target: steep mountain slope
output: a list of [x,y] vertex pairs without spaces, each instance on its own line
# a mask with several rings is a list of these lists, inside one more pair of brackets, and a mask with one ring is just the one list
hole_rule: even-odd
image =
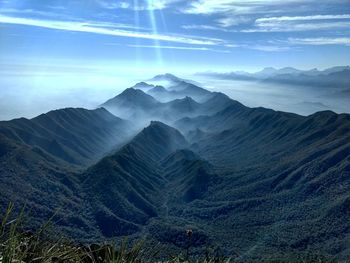
[[0,122],[0,133],[9,139],[19,143],[41,148],[41,149],[55,157],[74,165],[86,165],[97,160],[112,149],[126,140],[133,129],[131,123],[116,117],[103,108],[97,109],[92,111],[78,108],[66,108],[68,109],[55,110],[32,119],[26,119],[22,118],[4,122]]
[[[209,218],[216,221],[216,226],[208,225],[208,230],[218,239],[230,239],[224,247],[230,248],[235,247],[251,260],[262,254],[266,256],[285,250],[291,253],[300,253],[308,247],[326,254],[335,255],[337,248],[341,251],[338,256],[349,255],[345,247],[350,234],[347,224],[342,223],[349,220],[348,206],[350,179],[350,116],[346,114],[336,114],[332,112],[322,112],[306,117],[259,108],[255,109],[233,106],[213,116],[184,119],[180,122],[205,130],[205,135],[194,139],[192,149],[216,165],[222,181],[213,187],[206,202],[192,204],[178,213],[184,218],[188,216],[202,224],[207,224]],[[218,234],[221,229],[225,229],[225,233]]]
[[92,205],[97,225],[104,236],[119,236],[134,233],[140,229],[140,225],[144,225],[151,217],[156,217],[158,212],[157,208],[161,203],[160,191],[165,181],[159,164],[161,160],[174,151],[188,146],[188,144],[182,135],[176,130],[159,122],[152,122],[149,126],[142,131],[128,144],[115,154],[105,158],[91,168],[83,175],[84,179],[83,188],[87,194],[86,198]]
[[141,116],[151,115],[156,111],[160,104],[160,103],[151,96],[147,94],[140,89],[128,88],[120,94],[102,104],[101,106],[106,108],[116,115],[127,119],[138,118]]
[[30,211],[29,216],[34,219],[28,221],[26,226],[29,228],[38,228],[56,213],[55,221],[59,218],[59,228],[63,230],[68,235],[74,238],[83,238],[87,236],[87,233],[93,234],[95,230],[93,226],[89,224],[88,216],[76,212],[84,210],[79,188],[79,179],[75,170],[68,166],[62,161],[48,154],[39,147],[26,145],[7,138],[0,133],[0,193],[0,210],[3,212],[10,202],[14,203],[17,209],[21,208],[25,205]]
[[79,239],[83,239],[89,236],[96,236],[95,228],[86,212],[87,206],[82,200],[79,171],[84,167],[95,162],[104,155],[126,140],[134,132],[131,124],[114,116],[104,109],[91,110],[68,108],[49,112],[29,120],[24,118],[0,123],[0,207],[2,212],[11,200],[19,208],[25,204],[32,210],[30,215],[34,218],[28,227],[36,227],[46,221],[56,212],[59,219],[58,227],[71,237]]
[[168,188],[172,189],[172,201],[174,206],[176,206],[180,203],[184,202],[188,203],[194,200],[203,198],[209,186],[217,182],[219,178],[215,174],[213,166],[208,162],[201,158],[190,150],[178,150],[170,155],[162,161],[162,166],[165,178],[170,182]]
[[178,82],[174,85],[169,87],[168,89],[171,91],[177,92],[180,93],[186,93],[188,97],[189,96],[196,98],[197,97],[204,97],[211,94],[209,91],[191,83],[185,81],[181,81],[179,82]]
[[162,86],[156,86],[153,88],[146,92],[155,98],[159,101],[165,103],[178,98],[179,97],[175,96],[165,88]]

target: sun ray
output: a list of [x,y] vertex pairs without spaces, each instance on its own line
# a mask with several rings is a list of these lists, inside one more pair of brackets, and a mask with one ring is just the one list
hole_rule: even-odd
[[[134,20],[136,31],[140,27],[140,23],[139,6],[139,1],[137,0],[133,0],[134,14]],[[142,61],[141,54],[141,50],[140,48],[136,48],[136,62],[137,66],[140,66],[141,64],[141,59]],[[135,38],[135,45],[140,45],[140,40],[139,38]]]
[[[158,34],[158,30],[156,18],[154,9],[155,5],[155,0],[147,0],[147,5],[148,13],[153,34],[156,35]],[[157,60],[158,65],[161,67],[163,66],[163,61],[161,51],[160,44],[159,40],[155,39],[154,41],[154,45],[157,47],[155,49]]]

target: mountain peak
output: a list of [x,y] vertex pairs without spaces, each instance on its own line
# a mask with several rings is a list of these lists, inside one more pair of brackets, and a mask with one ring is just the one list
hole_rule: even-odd
[[185,138],[179,131],[174,128],[167,125],[159,121],[151,121],[149,126],[143,129],[129,144],[131,146],[135,149],[142,149],[142,152],[147,153],[147,157],[154,161],[159,161],[164,158],[172,152],[179,149],[187,148],[189,145]]
[[168,73],[164,74],[157,75],[150,80],[153,81],[165,81],[178,82],[182,81],[182,79],[172,74]]
[[132,87],[133,88],[128,88],[123,91],[120,95],[130,95],[128,94],[132,95],[139,94],[137,95],[145,94],[144,92],[138,89],[136,89]]
[[149,125],[150,126],[145,127],[142,132],[146,132],[147,133],[156,129],[160,132],[164,134],[172,134],[181,137],[183,137],[181,133],[176,129],[160,121],[151,121]]
[[171,128],[171,127],[159,121],[151,121],[149,126],[144,129],[146,129],[150,127],[165,128]]
[[155,86],[147,92],[151,92],[149,93],[158,92],[156,93],[160,92],[167,92],[167,88],[166,90],[163,86],[159,85],[157,85]]
[[150,108],[158,104],[159,102],[150,95],[147,94],[141,90],[140,89],[128,88],[121,93],[115,97],[102,104],[103,107],[135,107],[135,106],[143,108]]
[[141,134],[145,135],[154,135],[158,136],[160,135],[164,139],[168,138],[170,143],[171,142],[171,137],[173,137],[172,139],[175,139],[175,141],[181,141],[181,144],[187,144],[187,143],[183,135],[176,129],[159,121],[151,121],[149,126],[148,126],[142,130]]
[[138,89],[145,89],[143,88],[147,89],[154,88],[154,85],[146,83],[147,82],[140,82],[138,83],[131,88]]
[[273,74],[278,70],[272,67],[265,67],[264,69],[256,73],[256,74],[263,75],[269,74]]
[[177,99],[170,102],[169,101],[169,105],[173,108],[181,111],[185,111],[187,112],[196,110],[199,106],[200,104],[187,95],[186,97],[185,97],[181,99]]

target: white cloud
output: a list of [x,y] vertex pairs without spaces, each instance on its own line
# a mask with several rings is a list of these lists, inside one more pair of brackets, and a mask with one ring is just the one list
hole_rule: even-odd
[[282,46],[275,44],[227,44],[226,47],[230,48],[241,48],[255,50],[267,52],[280,52],[287,51],[291,49],[289,46]]
[[288,38],[288,42],[291,44],[304,45],[343,45],[350,46],[350,38],[348,37],[340,37],[336,38],[324,37],[321,37],[317,38]]
[[146,32],[139,32],[128,30],[124,30],[119,28],[117,24],[112,23],[108,24],[96,22],[92,23],[91,22],[69,21],[45,20],[27,18],[4,16],[6,15],[0,15],[0,23],[32,26],[45,28],[62,30],[69,31],[82,32],[115,36],[122,37],[135,38],[148,39],[162,41],[182,43],[190,44],[195,45],[218,45],[223,44],[226,42],[220,39],[200,37],[194,36],[162,34],[154,34]]
[[344,14],[340,15],[321,15],[301,16],[291,16],[271,17],[267,17],[256,19],[256,23],[263,23],[285,21],[301,21],[320,20],[331,20],[346,19],[350,19],[350,14]]
[[[321,1],[313,0],[283,0],[285,1],[277,0],[193,0],[182,12],[193,14],[211,14],[224,13],[237,14],[253,14],[258,13],[279,11],[283,10],[286,6],[292,4],[301,8],[308,4],[310,8],[314,7],[313,5],[318,3]],[[340,3],[348,3],[348,0],[323,0],[321,4],[325,4],[329,3],[334,4],[335,2]]]
[[350,28],[350,21],[346,21],[342,22],[328,22],[306,23],[300,23],[280,22],[276,22],[258,23],[255,28],[241,30],[241,32],[251,33],[260,32],[288,32],[313,31],[328,30],[346,28]]
[[259,18],[255,20],[255,27],[253,28],[242,30],[242,32],[254,33],[255,32],[288,32],[320,30],[328,30],[346,28],[350,27],[350,14],[344,14],[342,15],[327,15],[293,16],[269,17]]
[[[225,28],[220,27],[216,26],[206,25],[200,24],[202,25],[191,24],[193,25],[183,25],[182,27],[183,29],[192,30],[192,29],[199,30],[209,30],[218,31],[229,32],[233,32],[233,31]],[[237,32],[238,31],[234,31],[235,32]]]
[[349,22],[345,21],[338,21],[350,19],[350,14],[344,14],[317,15],[297,16],[276,16],[276,14],[306,12],[312,13],[316,10],[327,10],[327,7],[337,5],[340,11],[342,6],[347,7],[350,0],[286,0],[282,1],[278,0],[192,0],[186,7],[182,9],[182,12],[190,14],[215,15],[222,16],[216,20],[217,26],[225,28],[249,23],[258,15],[272,15],[272,17],[263,17],[256,20],[253,27],[248,27],[241,32],[288,32],[297,31],[320,30],[329,30],[349,27]]
[[114,0],[116,1],[106,0],[98,0],[98,2],[103,8],[112,9],[132,9],[136,11],[147,10],[161,10],[167,8],[173,4],[174,3],[179,2],[184,0],[146,0],[132,1],[132,3],[125,1],[120,1]]
[[249,13],[254,9],[254,6],[250,6],[243,3],[242,2],[244,1],[237,1],[239,2],[232,0],[198,0],[196,1],[192,1],[187,8],[183,9],[184,14],[185,13],[194,14],[206,14],[225,13],[227,12],[244,14]]
[[253,45],[251,46],[247,46],[245,47],[251,49],[256,50],[270,52],[281,52],[290,50],[290,47],[281,46],[265,45]]
[[208,14],[229,13],[233,15],[242,14],[247,14],[260,13],[266,10],[266,7],[271,9],[267,11],[272,11],[271,8],[276,9],[289,4],[295,4],[299,3],[301,4],[311,2],[315,2],[315,0],[286,0],[282,1],[278,0],[193,0],[182,12],[193,14]]
[[228,17],[221,18],[216,20],[218,24],[222,27],[226,27],[225,28],[234,26],[249,22],[253,19],[247,16],[246,17],[242,16],[230,16]]
[[207,51],[222,53],[229,53],[231,52],[227,50],[211,49],[213,48],[203,47],[193,47],[175,46],[164,46],[158,45],[160,46],[152,45],[126,45],[130,47],[140,48],[144,48],[163,49],[169,49],[182,50]]
[[131,7],[130,3],[126,2],[121,2],[117,1],[119,2],[103,1],[99,1],[100,5],[104,8],[111,9],[126,9]]

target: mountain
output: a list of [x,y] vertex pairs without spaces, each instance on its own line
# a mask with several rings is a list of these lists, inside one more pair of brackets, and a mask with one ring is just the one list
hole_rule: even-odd
[[344,89],[348,87],[350,82],[350,66],[341,66],[327,69],[320,71],[316,69],[308,70],[300,70],[289,67],[280,69],[270,68],[266,68],[261,71],[254,73],[239,72],[223,73],[208,72],[204,73],[199,73],[196,75],[219,79],[228,80],[260,81],[268,83],[274,83],[286,85],[286,84],[291,85],[328,88],[339,89]]
[[345,69],[338,71],[332,71],[332,70],[328,73],[324,71],[317,75],[302,71],[298,74],[278,74],[274,76],[270,76],[263,80],[264,82],[268,82],[281,83],[295,85],[302,85],[314,87],[318,87],[338,89],[343,87],[347,87],[350,83],[350,69]]
[[154,86],[154,85],[146,83],[147,82],[140,82],[138,83],[131,88],[135,89],[148,90],[149,90],[155,87]]
[[288,74],[297,75],[303,73],[307,71],[302,71],[291,67],[287,67],[279,69],[271,68],[273,67],[267,67],[269,68],[265,68],[261,71],[255,73],[250,75],[255,75],[263,78],[270,77],[278,75]]
[[[185,229],[192,229],[191,248],[193,255],[204,253],[208,247],[219,247],[222,254],[233,257],[238,254],[237,261],[248,262],[287,261],[291,258],[303,259],[305,255],[317,253],[335,262],[342,261],[347,262],[350,257],[348,245],[350,235],[348,223],[350,219],[350,115],[324,111],[305,116],[262,108],[250,108],[230,98],[223,93],[204,91],[207,98],[200,101],[188,95],[162,103],[140,89],[129,88],[104,104],[109,109],[117,108],[116,115],[127,115],[142,128],[135,132],[135,126],[113,115],[103,108],[91,111],[82,109],[63,109],[45,114],[31,120],[21,119],[0,123],[0,204],[3,209],[11,199],[20,204],[26,202],[34,212],[32,223],[33,228],[48,218],[58,208],[62,208],[57,226],[62,232],[77,241],[90,243],[108,239],[121,239],[126,236],[132,240],[143,238],[147,250],[160,243],[164,246],[158,257],[163,257],[183,251],[189,246]],[[202,92],[202,88],[181,80],[170,87],[158,88],[160,92],[179,94],[184,91]],[[328,75],[346,74],[346,69]],[[285,72],[294,70],[286,68]]]
[[[48,220],[56,211],[61,225],[69,236],[74,237],[87,235],[82,233],[86,231],[92,233],[94,230],[84,223],[87,218],[83,215],[77,215],[76,212],[81,210],[82,199],[79,193],[79,188],[76,170],[72,169],[63,162],[55,158],[38,147],[34,147],[12,140],[1,134],[0,135],[0,146],[1,150],[0,159],[0,187],[1,191],[0,200],[0,207],[3,212],[11,200],[18,210],[25,205],[31,209],[30,215],[36,220],[29,220],[27,227],[37,228]],[[72,222],[79,222],[79,228],[75,227],[71,228]],[[59,208],[63,210],[58,211]]]
[[4,122],[0,122],[0,206],[3,210],[11,200],[19,208],[25,204],[33,210],[31,214],[36,220],[31,221],[29,227],[36,227],[45,222],[56,212],[60,220],[60,228],[72,238],[84,238],[89,235],[94,235],[95,231],[88,215],[83,212],[87,209],[84,203],[80,188],[80,172],[88,166],[96,162],[101,158],[119,147],[132,136],[134,128],[129,122],[116,117],[104,109],[88,110],[77,108],[68,108],[49,112],[29,120],[23,118]]
[[[218,111],[217,105],[215,105],[215,98],[211,100],[211,98],[219,95],[208,91],[192,84],[181,81],[177,84],[167,89],[161,86],[156,86],[147,92],[147,93],[139,89],[130,88],[125,90],[120,94],[102,104],[101,106],[106,108],[117,116],[120,116],[124,118],[131,118],[141,127],[152,120],[158,120],[169,123],[184,117],[185,116],[194,116],[202,114],[210,114]],[[200,103],[193,99],[192,97],[197,98],[200,102]],[[219,106],[221,108],[228,101],[224,99],[225,101],[223,105]],[[155,95],[158,98],[156,99],[149,94]]]
[[[204,119],[200,117],[186,120],[184,127],[188,128],[186,124],[206,130],[205,137],[192,139],[192,150],[204,157],[216,167],[222,181],[213,187],[206,202],[197,205],[192,204],[177,215],[184,217],[189,216],[200,224],[207,225],[208,218],[215,221],[216,226],[212,228],[212,233],[217,239],[231,237],[231,245],[248,254],[248,259],[260,253],[274,253],[284,247],[289,251],[293,250],[296,254],[308,247],[328,253],[337,246],[331,241],[336,239],[337,244],[346,245],[348,233],[342,236],[348,229],[341,221],[348,220],[349,216],[345,209],[349,196],[342,187],[349,184],[350,160],[350,116],[346,114],[339,115],[329,111],[317,113],[307,117],[259,108],[255,109],[231,107],[225,111]],[[233,237],[242,236],[251,241],[244,245],[242,239]],[[219,229],[224,229],[228,233],[215,235]],[[334,222],[333,227],[329,229],[329,222]],[[293,229],[293,234],[288,233],[288,229]]]
[[148,123],[148,115],[153,115],[160,105],[160,102],[155,99],[141,90],[140,89],[128,88],[120,94],[102,104],[101,106],[106,108],[117,116],[127,119],[133,119],[137,122],[141,121],[141,119],[147,119],[141,124]]
[[176,112],[180,112],[184,113],[189,114],[198,110],[200,106],[200,104],[198,103],[190,97],[186,96],[186,97],[182,99],[178,99],[171,101],[168,103],[166,104],[171,108],[169,109]]
[[157,75],[148,81],[154,82],[158,82],[167,81],[174,83],[180,82],[184,80],[180,78],[179,78],[172,74],[168,73],[160,75]]
[[[162,86],[156,86],[152,89],[147,92],[148,94],[154,96],[158,100],[162,102],[168,102],[172,100],[179,99],[186,97],[190,97],[197,101],[202,102],[206,100],[211,97],[211,92],[208,91],[194,84],[189,81],[185,81],[173,76],[171,79],[177,78],[177,81],[172,80],[171,84],[166,87]],[[160,77],[156,77],[157,79]]]
[[138,89],[130,88],[128,88],[120,94],[102,104],[103,105],[100,106],[113,108],[114,107],[118,108],[122,107],[129,108],[136,108],[146,110],[157,105],[159,103],[152,96],[148,95],[142,91]]
[[211,92],[207,91],[207,90],[197,86],[197,85],[183,81],[182,81],[180,82],[179,82],[175,85],[169,87],[168,89],[174,96],[175,97],[179,98],[180,97],[187,97],[185,96],[191,97],[195,100],[201,102],[202,102],[210,98],[211,94]]
[[167,178],[170,183],[168,187],[172,189],[172,200],[176,205],[180,202],[188,203],[201,198],[205,195],[210,185],[215,184],[219,177],[215,174],[213,166],[208,162],[189,150],[178,150],[170,155],[162,162],[162,166],[165,172],[165,178]]
[[170,101],[174,99],[174,96],[166,89],[162,86],[155,86],[155,87],[151,89],[146,93],[152,96],[157,99],[157,100],[162,102],[166,102]]
[[160,191],[165,181],[160,168],[160,161],[174,151],[188,146],[188,144],[183,136],[176,130],[166,125],[159,122],[152,122],[149,126],[141,131],[134,139],[115,154],[105,158],[88,170],[83,176],[85,179],[83,185],[86,192],[89,193],[86,197],[92,205],[97,225],[100,230],[102,235],[107,237],[118,236],[134,233],[140,230],[140,225],[144,225],[152,216],[156,218],[161,201]]
[[336,66],[338,67],[334,67],[326,69],[321,73],[325,74],[335,73],[337,72],[348,71],[350,70],[350,66]]
[[125,141],[132,133],[133,128],[131,123],[116,117],[103,108],[92,110],[87,110],[79,108],[68,108],[64,109],[52,111],[29,120],[24,118],[8,121],[0,122],[0,134],[15,142],[33,147],[37,147],[56,158],[58,158],[71,164],[80,165],[88,165],[102,157],[105,154]]
[[263,76],[263,77],[266,76],[270,76],[276,74],[276,73],[278,70],[272,67],[267,67],[260,71],[255,73],[256,75]]

